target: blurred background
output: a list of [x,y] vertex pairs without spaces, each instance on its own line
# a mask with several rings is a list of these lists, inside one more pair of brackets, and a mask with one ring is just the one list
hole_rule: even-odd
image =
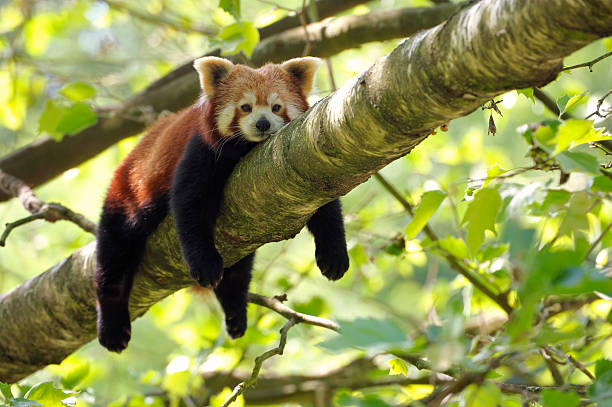
[[[351,260],[351,270],[335,284],[322,277],[314,261],[314,243],[305,230],[293,240],[268,244],[258,250],[251,292],[271,296],[287,293],[287,305],[296,310],[342,322],[355,338],[308,325],[295,326],[290,332],[285,354],[264,363],[263,376],[320,375],[342,369],[361,357],[373,361],[362,373],[373,383],[389,374],[389,350],[399,347],[427,356],[442,370],[469,362],[477,353],[465,330],[505,316],[503,311],[456,273],[424,233],[407,238],[405,230],[412,217],[379,179],[372,178],[342,198]],[[247,57],[258,43],[257,30],[302,9],[302,1],[243,0],[239,9],[231,2],[212,0],[90,1],[2,0],[0,8],[0,158],[46,136],[59,140],[96,123],[109,111],[177,67],[218,47],[226,55],[242,51]],[[560,214],[575,216],[568,227],[571,244],[593,244],[612,219],[612,204],[606,191],[589,210],[574,214],[571,200],[583,193],[586,200],[601,192],[589,190],[595,175],[579,167],[564,184],[559,186],[559,172],[533,170],[532,147],[522,135],[530,124],[558,117],[526,91],[512,91],[497,98],[503,116],[481,108],[426,139],[412,153],[386,167],[380,174],[414,207],[425,191],[442,191],[445,198],[428,225],[447,243],[466,239],[465,212],[493,166],[509,176],[494,183],[502,199],[494,232],[486,231],[485,247],[469,263],[493,285],[505,289],[520,287],[520,273],[529,273],[532,250],[558,242]],[[250,372],[255,357],[276,344],[285,318],[264,308],[249,305],[249,328],[245,337],[231,342],[224,332],[222,313],[214,298],[186,289],[166,298],[133,324],[131,345],[120,356],[106,351],[95,341],[86,345],[59,365],[51,366],[25,379],[24,386],[50,380],[57,386],[81,392],[68,402],[83,406],[136,406],[187,405],[201,399],[218,407],[230,391],[210,393],[212,372]],[[13,230],[0,252],[0,292],[7,291],[43,271],[95,238],[70,223],[36,221]],[[45,202],[59,202],[97,222],[103,198],[114,168],[139,140],[138,135],[123,140],[34,190]],[[554,101],[584,93],[567,111],[580,120],[592,113],[612,84],[612,58],[588,68],[569,70],[543,90]],[[365,43],[333,54],[319,71],[310,102],[315,103],[397,46],[403,38]],[[338,405],[400,405],[425,396],[433,389],[429,384],[352,387],[350,382],[332,389],[326,400]],[[600,341],[584,351],[587,362],[612,354],[608,316],[610,301],[598,299],[581,308],[581,316],[566,317],[562,324],[576,339],[594,335]],[[336,14],[334,18],[409,7],[435,8],[437,2],[423,0],[367,1]],[[611,38],[595,42],[566,59],[565,66],[588,61],[612,50]],[[536,354],[525,357],[525,375],[536,383],[554,383],[546,364]],[[28,215],[16,199],[0,202],[0,226]],[[605,266],[612,236],[605,233],[592,254],[591,266]],[[551,189],[570,191],[556,210],[537,206]],[[606,153],[583,145],[583,150],[606,165]],[[378,326],[374,339],[359,344],[359,336]],[[518,405],[516,396],[498,396],[500,405]],[[272,398],[261,403],[271,405],[291,403],[290,399]],[[512,335],[502,331],[497,338],[510,347]],[[314,398],[295,399],[301,405],[318,405]],[[587,379],[576,371],[568,376],[582,384]],[[488,133],[491,114],[497,127],[495,136]],[[459,256],[466,244],[446,248]],[[419,376],[414,367],[407,366],[408,377]],[[571,346],[566,335],[555,346]],[[595,115],[595,127],[607,125]],[[566,324],[580,326],[580,336]],[[516,376],[512,370],[500,374]]]

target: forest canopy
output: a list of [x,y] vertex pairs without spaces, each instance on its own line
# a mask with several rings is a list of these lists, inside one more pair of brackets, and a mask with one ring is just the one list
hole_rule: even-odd
[[[612,243],[612,117],[612,3],[608,0],[492,0],[272,1],[264,0],[148,1],[89,0],[41,1],[0,1],[0,292],[0,404],[8,406],[225,406],[229,405],[380,406],[611,406],[612,398],[612,284],[609,261]],[[225,332],[222,312],[214,297],[195,290],[182,261],[171,216],[152,238],[136,287],[132,341],[122,354],[109,353],[95,341],[95,312],[91,278],[96,224],[112,173],[151,123],[194,102],[200,92],[192,60],[210,54],[253,66],[309,55],[323,58],[309,102],[314,107],[248,156],[228,185],[219,224],[217,244],[227,263],[257,248],[246,336],[232,341]],[[317,269],[311,235],[299,231],[318,205],[342,195],[351,267],[339,282],[328,282]],[[257,213],[242,202],[243,176],[263,181]],[[289,173],[268,157],[290,141],[285,163],[299,179],[272,176]]]

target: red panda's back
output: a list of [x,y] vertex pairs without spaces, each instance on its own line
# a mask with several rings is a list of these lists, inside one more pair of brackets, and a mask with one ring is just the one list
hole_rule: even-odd
[[159,119],[146,133],[136,147],[132,150],[115,171],[106,199],[105,205],[109,208],[115,208],[131,216],[135,214],[138,208],[142,208],[149,204],[156,198],[168,192],[170,188],[174,171],[190,138],[199,133],[208,143],[212,141],[212,126],[209,116],[210,104],[207,100],[204,104],[192,106],[177,113]]

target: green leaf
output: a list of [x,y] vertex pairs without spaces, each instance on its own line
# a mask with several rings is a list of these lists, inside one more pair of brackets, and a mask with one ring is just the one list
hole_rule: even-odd
[[556,103],[558,107],[560,112],[559,117],[565,111],[567,104],[569,102],[570,98],[571,97],[566,94],[559,98],[557,98]]
[[570,109],[576,104],[582,100],[583,98],[588,92],[583,92],[585,93],[578,94],[571,97],[565,106],[565,110],[560,114],[562,114]]
[[165,376],[161,387],[169,393],[180,397],[184,397],[189,394],[189,386],[191,379],[191,375],[189,371],[178,371],[180,372],[170,373]]
[[229,13],[233,16],[238,20],[240,19],[240,0],[220,0],[219,5],[220,8]]
[[509,171],[505,170],[504,170],[499,167],[498,163],[496,163],[490,167],[487,171],[486,179],[484,181],[483,187],[485,187],[498,176],[507,172]]
[[556,158],[563,171],[567,173],[576,172],[581,172],[596,175],[600,174],[600,165],[596,157],[587,153],[566,151],[557,155]]
[[90,367],[88,362],[83,362],[78,364],[72,368],[64,374],[61,380],[62,384],[65,388],[73,388],[85,378],[89,373]]
[[233,54],[243,51],[247,57],[250,57],[253,50],[259,41],[259,32],[251,22],[238,22],[224,27],[217,37],[222,43],[224,53]]
[[495,220],[500,209],[502,201],[498,190],[493,188],[484,188],[474,193],[474,198],[470,203],[461,223],[462,225],[467,224],[467,243],[471,253],[475,254],[480,246],[484,241],[485,235],[485,231],[489,230],[495,233]]
[[489,261],[500,256],[508,251],[510,245],[506,243],[507,244],[495,244],[489,245],[483,250],[479,251],[477,257],[478,261],[483,262]]
[[519,95],[523,95],[524,96],[535,104],[534,91],[534,89],[532,88],[526,88],[522,89],[518,89],[516,90]]
[[64,407],[68,404],[61,402],[75,394],[77,394],[77,392],[63,390],[56,388],[52,382],[43,382],[34,386],[26,393],[24,397],[29,400],[34,400],[39,402],[46,407]]
[[56,128],[57,131],[63,134],[74,134],[81,130],[94,125],[97,121],[97,114],[87,105],[81,102],[77,102],[66,110],[62,116]]
[[392,242],[392,243],[385,247],[385,251],[386,253],[394,256],[398,256],[404,253],[405,249],[405,244],[403,240],[401,241],[397,241],[397,240]]
[[591,186],[591,190],[595,191],[599,191],[607,193],[612,193],[612,179],[611,179],[606,176],[602,175],[601,175],[594,178],[593,177],[593,182]]
[[399,375],[401,374],[405,376],[408,376],[408,369],[406,363],[402,360],[398,358],[395,358],[390,360],[389,359],[388,363],[390,367],[389,375]]
[[336,395],[332,404],[330,404],[335,406],[356,407],[391,407],[386,402],[381,399],[375,394],[360,395],[354,396],[349,393],[345,391],[339,391]]
[[612,360],[605,359],[601,359],[596,362],[595,369],[595,374],[596,378],[598,378],[602,377],[606,374],[612,372]]
[[45,102],[45,106],[43,111],[39,119],[39,132],[45,132],[49,134],[56,140],[61,140],[62,133],[57,131],[57,127],[60,121],[66,110],[65,107],[55,103],[53,100],[50,99]]
[[80,101],[88,99],[93,97],[96,93],[95,89],[91,86],[83,82],[72,82],[63,87],[59,92],[61,94],[73,101]]
[[431,190],[433,191],[428,191],[423,194],[420,202],[414,213],[414,217],[405,229],[406,239],[413,239],[424,227],[439,207],[446,196],[445,192],[437,190]]
[[7,402],[13,398],[13,395],[11,391],[11,385],[0,382],[0,391],[4,397]]
[[439,240],[438,243],[442,249],[448,252],[454,256],[460,259],[468,258],[469,254],[467,246],[463,240],[449,235],[443,239]]
[[492,383],[483,383],[485,384],[479,385],[472,384],[465,389],[465,400],[468,402],[464,405],[467,407],[497,407],[503,396],[500,389]]
[[565,393],[557,390],[551,390],[547,389],[542,392],[542,399],[543,407],[578,407],[580,403],[580,396],[573,392]]
[[603,134],[603,129],[596,130],[593,126],[593,121],[585,120],[570,119],[561,124],[558,128],[555,136],[551,141],[556,145],[552,155],[556,155],[562,151],[573,148],[584,143],[593,142],[612,139],[612,137]]
[[599,407],[609,407],[612,403],[612,361],[606,359],[602,359],[597,361],[595,368],[595,373],[596,379],[592,385],[588,388],[587,394],[592,401],[597,402]]
[[384,350],[401,346],[406,347],[409,343],[405,332],[394,323],[390,321],[371,318],[359,318],[352,321],[340,321],[340,334],[332,338],[319,343],[319,346],[334,351],[343,350],[353,347],[380,350]]

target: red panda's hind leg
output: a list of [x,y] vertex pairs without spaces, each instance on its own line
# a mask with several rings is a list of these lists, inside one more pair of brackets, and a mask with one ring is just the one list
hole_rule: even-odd
[[143,209],[135,218],[131,219],[119,210],[105,206],[99,223],[97,239],[95,280],[98,309],[97,324],[99,343],[110,351],[119,352],[126,348],[131,336],[131,327],[129,309],[129,297],[134,277],[144,253],[147,238],[157,227],[164,218],[168,210],[167,196],[164,195]]
[[229,268],[224,269],[223,276],[219,284],[214,290],[218,300],[222,307],[225,315],[226,329],[229,335],[233,338],[238,338],[243,336],[246,330],[247,324],[247,301],[248,291],[254,259],[254,253],[251,253]]

